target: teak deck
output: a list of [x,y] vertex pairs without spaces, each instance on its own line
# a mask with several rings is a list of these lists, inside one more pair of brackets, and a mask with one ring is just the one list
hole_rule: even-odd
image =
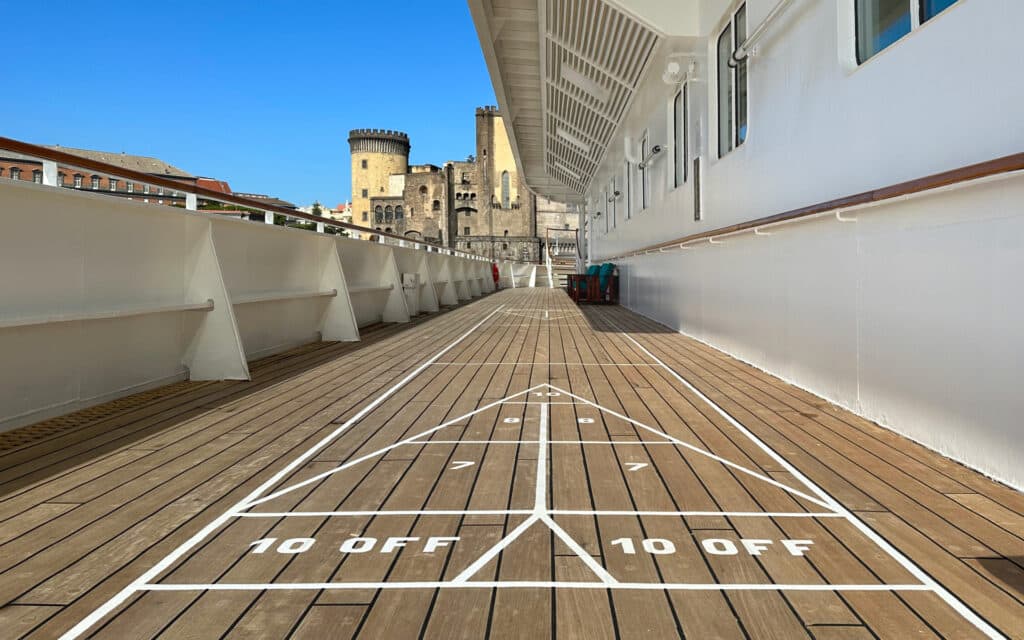
[[1024,496],[828,403],[622,308],[576,308],[560,290],[508,290],[407,327],[379,327],[358,344],[316,344],[257,363],[252,383],[184,383],[0,437],[0,561],[0,636],[7,637],[194,638],[793,638],[838,639],[1024,637]]

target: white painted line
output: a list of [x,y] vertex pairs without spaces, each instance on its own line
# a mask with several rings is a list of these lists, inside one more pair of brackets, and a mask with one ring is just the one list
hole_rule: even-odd
[[452,584],[464,584],[471,577],[497,556],[504,549],[521,535],[531,526],[539,520],[539,516],[532,515],[482,555],[453,579]]
[[547,459],[548,451],[547,447],[548,431],[548,404],[542,404],[540,408],[540,422],[538,440],[538,447],[535,488],[534,512],[543,513],[547,508],[546,496],[547,484]]
[[659,367],[658,363],[587,363],[565,362],[437,362],[431,366],[532,366],[536,365],[567,366],[602,367]]
[[[417,442],[417,440],[466,419],[471,416],[506,402],[507,398],[494,401],[467,414],[453,419],[442,424],[380,449],[313,476],[305,480],[289,486],[268,495],[252,501],[242,509],[247,508],[269,501],[293,491],[312,484],[355,465],[382,455],[398,447],[411,444],[424,444],[424,442]],[[507,397],[511,398],[531,392],[544,385],[538,385]]]
[[406,516],[429,515],[445,516],[474,515],[533,515],[534,511],[530,509],[522,510],[426,510],[342,511],[300,512],[241,512],[236,514],[237,517],[249,518],[270,517],[347,517]]
[[613,321],[606,319],[622,335],[652,359],[657,362],[676,380],[704,402],[777,462],[810,490],[827,502],[825,506],[841,514],[862,533],[870,539],[912,575],[926,585],[959,614],[989,638],[996,640],[1005,638],[1002,634],[941,585],[930,575],[862,521],[825,491],[814,483],[721,407],[624,331]]
[[693,452],[713,459],[735,470],[777,487],[787,492],[802,498],[827,509],[834,509],[833,504],[803,492],[762,474],[730,461],[722,457],[688,443],[617,412],[552,385],[545,385],[554,390],[575,398],[585,404],[615,416],[650,432],[666,438],[676,444]]
[[617,583],[607,584],[603,582],[488,581],[459,581],[413,582],[287,583],[242,584],[238,583],[204,584],[144,584],[138,590],[155,591],[245,591],[312,590],[381,589],[495,588],[542,588],[641,590],[724,591],[803,591],[826,592],[862,591],[867,592],[930,591],[930,586],[917,584],[846,584],[840,585],[818,584],[707,584],[671,583]]
[[[547,444],[584,444],[607,445],[665,445],[678,446],[675,442],[667,441],[630,441],[576,440],[561,440],[555,441],[549,440]],[[425,440],[411,443],[416,445],[437,444],[536,444],[536,440]],[[546,403],[536,403],[539,404],[548,404]]]
[[[440,516],[465,515],[537,515],[533,509],[521,509],[519,510],[424,510],[338,511],[242,512],[236,513],[234,517],[249,518],[314,517],[358,517],[435,515]],[[832,512],[823,513],[815,512],[735,512],[713,511],[641,511],[611,510],[601,511],[548,509],[542,515],[558,516],[563,515],[574,516],[578,515],[593,516],[654,516],[687,517],[708,516],[735,517],[765,517],[774,518],[789,517],[812,518],[846,518],[843,514]]]
[[564,542],[605,585],[612,586],[618,584],[617,580],[556,523],[546,515],[542,515],[541,519],[555,534],[559,538]]
[[497,313],[505,305],[500,305],[471,328],[383,393],[352,417],[272,476],[239,502],[204,527],[156,564],[80,621],[61,636],[61,640],[71,640],[79,637],[123,603],[143,586],[151,582],[190,550],[231,519],[238,512],[246,508],[255,498],[293,472],[353,425],[391,396],[470,335]]

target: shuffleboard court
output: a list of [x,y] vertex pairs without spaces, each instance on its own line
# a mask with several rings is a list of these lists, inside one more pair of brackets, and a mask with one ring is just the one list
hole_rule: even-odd
[[132,581],[78,619],[65,638],[296,637],[426,638],[574,637],[815,638],[1002,637],[1013,629],[999,628],[843,503],[865,506],[856,482],[835,478],[827,491],[788,459],[797,449],[774,448],[665,361],[664,335],[624,324],[632,319],[619,310],[579,311],[557,290],[504,292],[479,303],[479,310],[444,343],[423,351],[360,402],[337,414],[313,438],[283,430],[275,437],[303,444],[273,464],[274,473],[136,574]]

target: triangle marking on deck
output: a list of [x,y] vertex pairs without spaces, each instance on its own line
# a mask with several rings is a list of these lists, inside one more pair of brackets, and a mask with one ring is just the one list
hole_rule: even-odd
[[576,401],[612,415],[648,432],[664,438],[673,443],[699,455],[708,457],[734,470],[762,481],[828,510],[828,513],[836,513],[835,508],[820,499],[793,487],[777,481],[761,473],[738,464],[702,448],[683,441],[668,434],[587,399],[555,386],[546,383],[537,386],[547,387],[554,391],[568,396]]
[[401,446],[411,445],[430,444],[420,439],[443,429],[454,425],[475,415],[538,390],[549,385],[539,384],[489,403],[472,411],[375,451],[360,456],[352,460],[347,461],[339,466],[320,473],[300,482],[285,487],[269,494],[253,500],[238,510],[243,511],[324,479],[329,476],[371,459],[381,456]]

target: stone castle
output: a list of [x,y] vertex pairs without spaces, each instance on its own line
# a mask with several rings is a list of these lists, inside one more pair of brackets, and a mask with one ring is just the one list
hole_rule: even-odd
[[477,108],[475,117],[476,137],[475,154],[463,161],[449,161],[440,166],[431,164],[409,165],[410,142],[407,133],[377,129],[357,129],[350,132],[349,140],[351,158],[353,223],[493,258],[535,261],[541,259],[547,229],[576,229],[578,215],[567,206],[531,194],[520,180],[502,117],[495,106]]

